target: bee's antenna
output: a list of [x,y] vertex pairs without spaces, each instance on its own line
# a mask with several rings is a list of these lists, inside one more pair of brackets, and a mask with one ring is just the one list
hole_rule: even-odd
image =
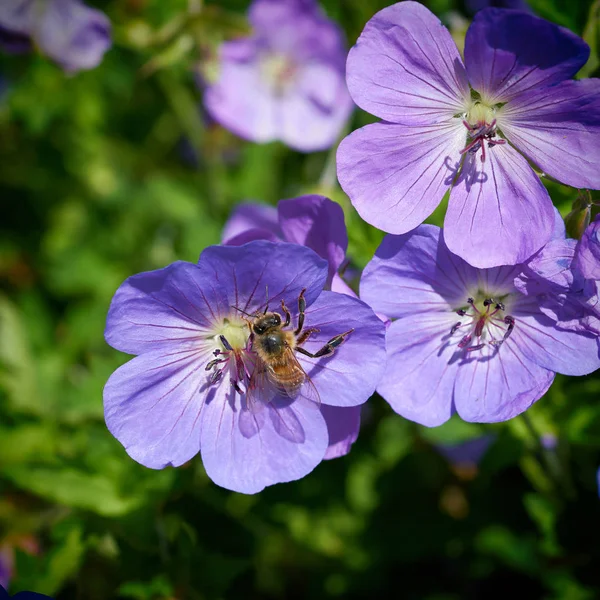
[[263,314],[266,314],[268,311],[269,300],[268,289],[268,285],[266,285],[266,304],[265,309]]
[[233,308],[236,310],[237,310],[243,314],[251,318],[255,317],[254,316],[239,308],[235,306],[231,305],[231,308]]

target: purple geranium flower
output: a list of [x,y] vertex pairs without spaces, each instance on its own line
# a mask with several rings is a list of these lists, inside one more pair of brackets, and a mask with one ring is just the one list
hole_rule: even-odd
[[563,236],[554,239],[529,261],[525,269],[514,282],[522,294],[535,296],[542,310],[557,322],[557,326],[561,328],[585,332],[599,336],[600,330],[600,216],[586,228],[581,240],[568,239]]
[[525,12],[490,8],[478,12],[466,35],[464,64],[447,28],[422,4],[406,1],[384,9],[371,18],[347,60],[347,82],[356,104],[384,120],[357,130],[343,140],[338,151],[338,178],[364,220],[392,234],[409,232],[426,219],[450,189],[444,236],[449,249],[474,266],[485,267],[524,263],[550,239],[553,225],[553,206],[546,189],[528,163],[530,159],[547,174],[570,186],[599,189],[600,185],[600,79],[569,80],[588,59],[589,49],[583,40],[567,30]]
[[258,142],[280,140],[295,149],[306,152],[324,149],[333,144],[351,113],[353,105],[346,87],[344,75],[346,51],[342,35],[337,25],[325,17],[314,0],[254,0],[249,16],[254,32],[252,37],[225,42],[220,49],[220,71],[217,81],[206,89],[204,100],[207,110],[215,120],[241,137]]
[[600,366],[598,346],[592,335],[556,328],[556,321],[545,314],[535,296],[522,294],[513,283],[527,265],[477,269],[451,253],[439,228],[423,224],[410,233],[399,236],[387,235],[373,259],[365,269],[361,285],[361,297],[375,309],[396,319],[386,331],[387,367],[377,390],[399,414],[424,425],[435,426],[446,422],[455,411],[467,422],[494,422],[507,420],[523,412],[544,394],[551,384],[556,373],[579,375],[590,373]]
[[316,195],[304,195],[296,198],[281,200],[276,208],[260,204],[246,203],[239,205],[226,223],[223,234],[224,243],[231,245],[241,245],[255,239],[269,239],[273,241],[284,241],[309,247],[328,262],[329,267],[326,285],[330,289],[334,278],[339,278],[338,271],[345,259],[348,242],[343,210],[339,205],[324,196]]
[[[337,272],[344,261],[348,242],[343,211],[340,206],[324,196],[314,195],[307,195],[280,201],[277,208],[253,203],[240,204],[226,223],[223,233],[224,244],[241,245],[253,240],[261,239],[290,242],[309,247],[328,262],[328,275],[325,288],[357,297]],[[347,454],[358,437],[360,426],[361,406],[343,407],[330,406],[322,410],[329,432],[330,444],[324,457],[326,459],[336,458]]]
[[111,45],[110,22],[104,14],[83,4],[78,0],[3,0],[0,4],[0,46],[10,52],[27,51],[31,40],[45,54],[54,60],[68,73],[95,68],[101,61],[104,54]]
[[[112,374],[104,390],[105,412],[108,427],[135,460],[151,468],[182,465],[200,451],[207,475],[220,486],[245,493],[256,493],[266,486],[303,477],[323,459],[331,440],[323,413],[327,406],[359,406],[373,393],[385,364],[384,326],[367,305],[355,298],[322,290],[327,276],[327,263],[308,248],[292,244],[256,241],[240,246],[218,246],[206,248],[197,264],[178,262],[163,269],[130,277],[118,290],[112,302],[107,321],[106,338],[109,344],[122,351],[139,355]],[[300,327],[301,295],[306,303],[301,349],[296,351],[297,360],[312,380],[314,388],[306,381],[297,394],[279,394],[264,374],[264,365],[257,357],[253,337],[249,337],[248,316],[267,310],[278,311],[283,322],[286,312],[282,303],[293,313],[288,331]],[[331,342],[337,348],[332,356],[311,357],[301,353],[305,350],[314,354]],[[246,391],[255,399],[249,401]]]

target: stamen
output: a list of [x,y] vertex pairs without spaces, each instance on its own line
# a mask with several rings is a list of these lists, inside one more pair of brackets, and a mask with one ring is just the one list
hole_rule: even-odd
[[[469,333],[465,333],[458,343],[458,347],[469,353],[480,350],[487,346],[498,348],[511,334],[515,326],[515,320],[511,315],[497,314],[505,310],[505,304],[490,297],[477,300],[469,296],[466,303],[474,310],[459,309],[455,311],[459,316],[470,318],[468,322],[459,321],[451,327],[450,334],[454,334],[466,325],[470,329]],[[497,339],[494,333],[494,328],[500,329],[502,339]]]
[[233,348],[228,341],[223,335],[220,335],[219,338],[222,344],[227,351],[233,351]]
[[226,359],[213,359],[206,364],[205,370],[208,371],[210,370],[218,364],[225,362],[226,362]]
[[461,349],[466,347],[471,342],[472,338],[472,336],[470,335],[465,335],[458,344],[458,347],[461,348]]
[[471,352],[482,349],[484,346],[483,342],[479,344],[465,348],[466,353],[467,352]]
[[217,383],[221,378],[223,374],[223,370],[215,369],[209,376],[209,382],[211,385]]

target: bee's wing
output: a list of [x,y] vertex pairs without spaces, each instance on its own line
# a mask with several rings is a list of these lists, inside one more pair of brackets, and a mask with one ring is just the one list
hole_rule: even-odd
[[321,402],[320,396],[316,387],[302,366],[292,348],[287,347],[285,351],[288,360],[293,369],[302,374],[303,382],[300,386],[287,386],[271,379],[271,383],[273,384],[280,395],[294,398],[300,395],[316,403],[320,406]]
[[257,357],[254,368],[248,386],[246,393],[246,408],[252,412],[255,412],[259,409],[261,400],[262,400],[261,395],[266,389],[270,387],[270,382],[267,373],[267,365]]

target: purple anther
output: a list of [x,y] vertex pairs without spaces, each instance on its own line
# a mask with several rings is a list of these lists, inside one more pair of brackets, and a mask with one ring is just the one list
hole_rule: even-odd
[[215,369],[209,376],[209,383],[212,384],[216,384],[221,378],[223,373],[222,370]]
[[453,335],[458,329],[462,324],[460,321],[456,323],[456,324],[452,326],[451,331],[451,335]]
[[222,335],[220,335],[219,338],[221,342],[227,351],[232,351],[233,349],[232,347],[226,338]]
[[469,345],[473,337],[470,335],[465,335],[458,344],[459,349],[460,348],[464,348]]
[[467,352],[471,352],[479,350],[483,348],[485,344],[481,343],[479,344],[465,348],[466,353]]

